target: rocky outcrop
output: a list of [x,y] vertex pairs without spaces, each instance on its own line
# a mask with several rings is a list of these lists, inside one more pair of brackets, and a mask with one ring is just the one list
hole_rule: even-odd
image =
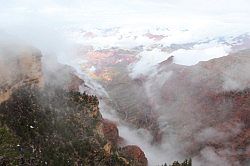
[[131,166],[132,165],[143,166],[147,165],[147,160],[144,153],[138,146],[133,145],[129,145],[125,147],[124,147],[120,150],[121,154],[124,158],[128,159],[128,160]]
[[[129,147],[129,154],[118,146],[119,133],[115,124],[103,119],[99,111],[98,105],[99,103],[97,97],[78,92],[79,85],[83,83],[78,77],[74,76],[74,72],[67,67],[58,66],[52,68],[43,68],[43,74],[41,68],[41,57],[39,52],[26,51],[27,55],[25,53],[19,57],[13,56],[13,59],[8,59],[13,65],[15,70],[8,72],[1,70],[1,75],[4,78],[0,85],[5,93],[1,93],[0,110],[0,131],[1,135],[0,140],[0,165],[122,165],[147,165],[147,160],[143,152],[137,147]],[[7,89],[8,95],[5,94]]]
[[41,69],[42,71],[41,55],[40,51],[34,48],[28,47],[17,48],[17,50],[13,50],[8,44],[7,46],[1,46],[0,49],[0,84],[0,103],[8,99],[15,90],[24,85],[33,85],[41,87],[43,83],[43,79]]
[[104,135],[107,139],[108,140],[114,145],[117,145],[119,140],[119,135],[118,130],[116,124],[112,123],[112,122],[107,120],[103,120],[103,128],[102,128]]
[[[88,58],[88,63],[82,64],[82,68],[88,75],[99,82],[102,85],[109,97],[110,98],[105,101],[116,110],[120,118],[125,121],[132,125],[136,128],[142,128],[150,130],[150,131],[154,137],[151,143],[156,143],[160,142],[162,135],[159,129],[157,121],[157,114],[153,110],[151,106],[145,90],[143,86],[144,81],[148,78],[143,78],[134,80],[130,77],[127,69],[128,65],[135,62],[137,58],[136,55],[139,51],[117,49],[115,48],[111,49],[96,51],[92,50],[84,54],[84,58]],[[90,70],[90,69],[94,67],[94,70]]]
[[[190,156],[195,157],[195,162],[199,161],[203,164],[211,165],[220,163],[223,165],[247,165],[249,162],[249,152],[248,147],[250,146],[249,137],[249,124],[250,110],[249,99],[250,95],[249,90],[250,85],[249,68],[250,61],[249,54],[249,50],[245,50],[240,52],[232,54],[228,56],[200,63],[190,67],[178,65],[173,63],[163,63],[158,66],[158,73],[150,78],[145,82],[145,86],[149,87],[148,95],[151,99],[151,106],[159,113],[159,123],[163,126],[167,124],[168,128],[175,131],[174,135],[176,139],[176,143],[180,143],[185,142],[185,146],[180,149],[180,153],[188,157]],[[209,160],[208,154],[213,154],[219,159],[215,161],[215,157]],[[163,80],[162,76],[168,72],[169,77]],[[168,136],[169,130],[164,130],[164,134]],[[163,81],[161,85],[155,83]]]
[[103,120],[103,126],[102,131],[103,129],[104,136],[108,141],[109,142],[105,147],[110,154],[110,150],[115,144],[117,148],[118,146],[119,148],[120,159],[122,159],[125,163],[129,165],[144,166],[148,165],[148,162],[146,157],[144,153],[138,146],[132,145],[128,145],[123,147],[119,147],[119,143],[120,143],[122,138],[119,137],[119,133],[116,125],[112,122],[107,120]]
[[[222,156],[227,158],[232,163],[240,163],[243,165],[248,165],[249,162],[250,152],[248,148],[250,145],[250,88],[239,91],[233,91],[225,92],[217,94],[210,96],[210,99],[214,105],[210,106],[210,111],[206,114],[212,114],[207,117],[207,122],[213,122],[213,126],[216,130],[221,132],[225,134],[224,137],[224,141],[219,139],[209,140],[204,141],[201,146],[210,146],[215,147],[217,151],[221,150],[226,149],[230,150],[231,154],[221,154]],[[223,111],[229,111],[221,120],[222,117],[217,117],[219,112]],[[220,107],[226,104],[224,103],[230,103],[230,108],[224,109]]]

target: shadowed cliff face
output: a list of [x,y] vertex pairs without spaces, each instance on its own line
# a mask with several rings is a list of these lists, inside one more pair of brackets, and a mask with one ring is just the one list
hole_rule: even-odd
[[158,121],[161,131],[163,132],[161,146],[166,152],[168,148],[176,149],[175,153],[185,157],[189,156],[193,157],[195,165],[245,165],[249,164],[249,152],[248,148],[250,144],[249,139],[249,110],[250,106],[249,100],[249,88],[250,84],[249,69],[250,60],[249,55],[249,50],[245,50],[222,58],[215,59],[205,62],[201,62],[198,64],[190,67],[178,65],[171,63],[162,63],[157,68],[157,73],[149,76],[143,84],[151,101],[151,105],[158,115]]
[[[99,103],[97,97],[79,93],[79,85],[83,83],[78,77],[73,75],[73,69],[60,65],[52,67],[57,70],[50,71],[51,68],[44,68],[42,75],[41,65],[41,57],[39,52],[27,54],[23,53],[24,56],[19,56],[19,51],[12,59],[4,59],[14,64],[10,73],[6,73],[1,70],[1,77],[4,78],[0,85],[4,89],[4,93],[0,93],[0,97],[4,99],[0,103],[0,164],[3,165],[66,165],[135,165],[142,166],[147,165],[147,160],[142,150],[134,145],[130,147],[131,151],[138,155],[128,156],[128,152],[118,146],[119,133],[116,126],[112,123],[103,119],[99,111],[98,105]],[[44,83],[40,83],[42,76],[44,76]],[[8,97],[6,97],[6,89],[8,93]],[[6,58],[4,55],[0,58]],[[5,70],[9,69],[7,65]]]
[[[138,144],[144,151],[150,160],[155,163],[159,163],[192,157],[195,165],[247,165],[249,162],[249,127],[248,123],[249,111],[248,93],[250,84],[249,69],[250,62],[249,55],[249,50],[242,50],[224,57],[202,62],[192,66],[186,66],[175,64],[175,56],[153,67],[151,71],[146,75],[133,79],[129,75],[126,61],[112,64],[112,57],[110,60],[111,65],[108,69],[103,67],[110,72],[117,71],[110,75],[111,80],[102,79],[98,80],[106,89],[111,101],[110,104],[118,113],[120,117],[131,125],[121,127],[122,135],[132,134],[124,138],[130,143]],[[97,66],[96,74],[100,77],[102,77],[97,68],[102,66]],[[120,56],[121,52],[117,51],[115,55]],[[102,58],[97,60],[101,65]],[[104,58],[107,63],[108,59]]]

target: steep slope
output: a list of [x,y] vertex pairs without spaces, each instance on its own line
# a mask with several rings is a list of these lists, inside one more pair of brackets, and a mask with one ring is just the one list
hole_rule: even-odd
[[[118,150],[117,144],[111,140],[105,138],[106,133],[102,126],[108,126],[103,124],[103,120],[98,110],[98,101],[96,97],[76,92],[66,92],[65,90],[47,86],[41,91],[35,88],[26,87],[20,88],[14,92],[10,99],[0,105],[1,115],[1,127],[2,133],[1,142],[1,150],[2,162],[6,164],[24,164],[37,165],[41,164],[56,165],[62,165],[66,164],[73,165],[110,165],[114,164],[123,165],[133,164],[138,165],[146,165],[146,159],[140,149],[137,148],[143,156],[139,159],[143,159],[143,162],[139,160],[135,162],[133,157],[129,159],[122,157],[127,152],[123,152],[123,148]],[[12,142],[3,142],[9,139],[9,135],[11,135],[11,140],[16,140]],[[131,149],[135,150],[135,145]]]
[[88,75],[94,79],[100,84],[102,85],[109,97],[109,101],[105,101],[114,108],[118,113],[120,118],[138,128],[143,128],[148,129],[152,132],[155,137],[154,143],[161,137],[159,131],[159,127],[156,122],[156,118],[149,103],[145,90],[141,83],[141,79],[134,80],[129,76],[128,65],[137,60],[136,55],[139,52],[135,50],[127,50],[119,49],[113,48],[115,49],[111,49],[96,51],[91,51],[84,53],[83,49],[79,49],[81,50],[80,54],[85,56],[88,62],[81,65],[82,68]]
[[[36,59],[35,61],[27,61],[19,56],[19,49],[10,61],[21,65],[13,65],[11,72],[1,72],[8,81],[4,81],[4,84],[1,83],[1,91],[0,114],[1,123],[0,130],[0,161],[1,165],[135,165],[142,166],[147,165],[147,160],[144,154],[138,146],[122,147],[117,146],[119,136],[117,128],[111,123],[103,119],[99,111],[98,104],[98,99],[94,96],[90,96],[76,91],[82,82],[74,76],[70,77],[73,73],[69,69],[57,68],[61,72],[59,76],[70,76],[60,80],[57,73],[52,74],[47,72],[43,75],[41,71],[41,64],[40,53],[37,59],[37,51],[28,50],[32,53],[25,55],[30,59]],[[8,51],[4,50],[5,55],[12,55]],[[1,56],[3,60],[7,56]],[[41,81],[44,75],[44,83]],[[6,66],[5,70],[10,69]],[[18,81],[18,86],[15,85]],[[6,96],[6,91],[9,92]]]
[[[12,46],[5,44],[7,45],[1,45],[0,48],[0,98],[0,102],[2,102],[8,99],[14,90],[24,85],[31,85],[42,86],[43,80],[42,71],[41,55],[40,51],[34,48],[30,47],[17,45]],[[12,49],[13,46],[16,49]]]
[[[151,105],[159,116],[158,121],[163,133],[163,144],[170,141],[175,141],[174,147],[178,148],[178,154],[185,156],[193,156],[195,165],[245,165],[249,164],[249,119],[250,115],[249,94],[250,79],[249,74],[249,65],[250,63],[249,50],[245,50],[240,52],[232,54],[228,56],[200,63],[190,67],[178,65],[171,63],[161,63],[158,67],[157,74],[151,74],[144,83],[144,86],[147,91],[148,96],[151,100]],[[168,78],[163,76],[168,74]],[[178,146],[184,142],[184,145]]]

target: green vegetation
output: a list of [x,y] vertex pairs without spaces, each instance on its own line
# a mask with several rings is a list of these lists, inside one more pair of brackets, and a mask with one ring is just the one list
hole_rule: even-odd
[[[97,97],[71,91],[69,92],[62,89],[47,85],[41,90],[33,87],[23,87],[15,91],[9,100],[0,104],[0,165],[82,165],[86,166],[90,165],[111,166],[115,165],[119,166],[132,165],[138,165],[136,160],[123,158],[114,144],[111,149],[111,153],[107,154],[104,149],[107,141],[104,137],[98,134],[97,129],[98,124],[102,123],[102,118],[99,111],[95,112],[99,105]],[[174,166],[191,166],[184,162],[184,164],[178,165],[176,162]]]
[[[0,128],[0,157],[1,165],[20,165],[24,164],[29,165],[82,165],[109,165],[110,162],[114,160],[114,156],[106,156],[103,147],[107,141],[97,133],[97,124],[101,122],[102,119],[100,113],[93,117],[93,109],[99,106],[97,97],[70,91],[69,93],[63,89],[50,86],[46,86],[42,91],[36,88],[24,87],[15,91],[9,100],[0,104],[0,120],[2,124]],[[119,160],[117,156],[115,160]]]
[[[171,165],[168,165],[171,166],[192,166],[192,160],[190,159],[188,160],[186,160],[182,163],[178,163],[180,162],[176,161]],[[167,164],[166,162],[165,164],[161,165],[164,166],[168,166]]]
[[[0,129],[0,158],[0,165],[5,165],[7,162],[13,165],[17,164],[18,163],[17,160],[19,157],[18,142],[19,142],[18,138],[13,135],[9,130],[9,129],[3,126],[1,126]],[[3,158],[3,156],[8,156],[5,158]]]

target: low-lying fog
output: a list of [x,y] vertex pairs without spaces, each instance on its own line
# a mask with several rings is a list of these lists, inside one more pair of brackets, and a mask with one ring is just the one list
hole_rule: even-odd
[[[242,42],[233,40],[238,36],[249,33],[250,25],[249,19],[250,15],[250,1],[244,0],[191,0],[187,1],[183,0],[130,0],[126,1],[120,0],[106,0],[108,1],[96,0],[89,1],[83,0],[45,0],[41,1],[25,0],[0,0],[0,44],[10,43],[19,43],[31,45],[41,50],[44,56],[43,61],[48,61],[57,58],[59,62],[70,65],[74,67],[92,90],[91,92],[103,97],[109,98],[109,95],[103,87],[103,86],[81,70],[81,62],[88,63],[83,55],[79,56],[76,50],[79,46],[90,46],[95,50],[109,49],[113,47],[128,50],[141,46],[146,49],[139,52],[136,56],[139,60],[135,63],[128,65],[128,71],[131,78],[136,78],[142,74],[150,75],[155,72],[155,65],[167,59],[171,56],[174,56],[174,63],[187,66],[191,66],[196,64],[201,61],[206,61],[215,58],[227,56],[231,50],[233,45]],[[148,130],[142,129],[136,129],[125,123],[116,115],[116,111],[108,105],[101,99],[100,106],[104,118],[117,122],[120,135],[125,139],[128,144],[134,144],[140,146],[145,153],[150,165],[162,164],[166,162],[169,164],[175,160],[183,161],[185,157],[178,152],[189,142],[180,142],[178,131],[168,125],[168,121],[172,118],[176,118],[175,122],[182,122],[186,117],[174,112],[163,114],[158,120],[163,131],[167,131],[168,135],[163,135],[163,142],[158,145],[151,145],[153,139]],[[207,147],[200,152],[201,156],[206,159],[207,165],[230,165],[227,161],[222,158],[211,148]],[[201,139],[224,139],[225,134],[213,128],[207,128],[196,135]],[[152,82],[159,81],[155,90],[160,91],[162,86],[161,81],[163,82],[169,78],[170,73],[164,74],[157,78],[153,77],[147,84],[145,89],[149,95],[153,95],[151,85]],[[171,53],[165,52],[158,48],[149,49],[153,44],[162,45],[161,48],[169,46],[173,44],[187,44],[191,47],[175,49]],[[156,35],[166,35],[162,40],[151,40],[143,35],[149,32]],[[198,119],[191,119],[194,124],[185,126],[194,130],[196,123],[203,123]],[[93,32],[96,36],[92,38],[85,37],[82,32]],[[199,158],[194,158],[194,165],[205,165]],[[232,130],[237,133],[241,128],[240,124],[236,124]],[[162,110],[162,106],[159,105],[154,108]],[[226,150],[220,153],[227,154],[231,153]],[[187,132],[189,128],[184,128]]]

